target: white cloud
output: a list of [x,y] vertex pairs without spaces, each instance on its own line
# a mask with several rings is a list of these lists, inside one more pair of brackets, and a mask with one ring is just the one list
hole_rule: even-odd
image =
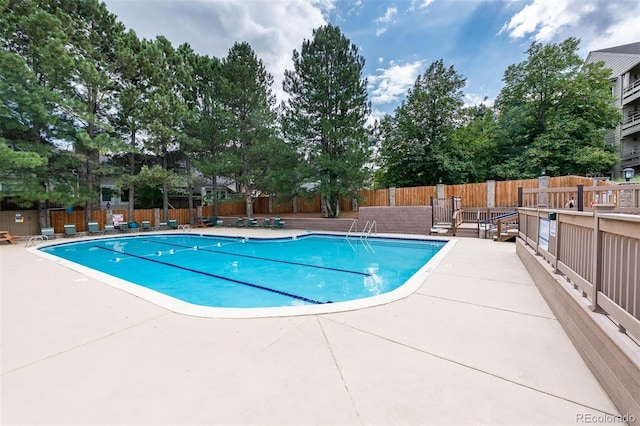
[[476,106],[482,104],[489,107],[493,106],[495,99],[488,99],[486,95],[481,95],[473,93],[464,93],[464,103],[466,107],[472,106]]
[[379,25],[376,31],[376,36],[379,36],[387,31],[386,24],[393,22],[393,18],[397,13],[397,9],[394,7],[389,7],[386,11],[384,16],[375,19],[374,22]]
[[560,28],[567,25],[572,26],[578,22],[579,16],[579,11],[570,6],[569,2],[563,1],[534,0],[534,1],[512,17],[510,21],[500,31],[507,31],[512,38],[521,38],[529,34],[534,33],[534,39],[539,42],[547,42],[553,38]]
[[411,0],[411,3],[409,7],[409,11],[414,11],[417,9],[415,8],[423,9],[427,8],[434,0]]
[[284,70],[292,68],[291,56],[294,49],[300,49],[303,40],[312,38],[312,30],[327,23],[327,16],[335,10],[335,0],[272,0],[268,2],[256,1],[214,0],[195,2],[188,2],[188,7],[181,1],[124,0],[106,0],[107,7],[127,28],[131,28],[142,38],[152,39],[159,35],[163,35],[177,46],[187,41],[197,53],[221,58],[225,57],[235,42],[248,42],[274,78],[273,91],[279,99],[283,99],[282,82],[284,78]]
[[536,42],[545,43],[560,41],[572,35],[581,39],[583,47],[597,45],[601,48],[634,42],[640,39],[640,25],[638,25],[638,16],[640,16],[640,2],[636,1],[582,0],[533,0],[509,20],[501,29],[499,33],[506,33],[511,37],[516,39],[530,37]]
[[400,66],[391,61],[389,69],[378,68],[378,75],[371,75],[367,76],[369,87],[369,93],[372,104],[384,104],[397,102],[404,98],[409,88],[413,86],[420,72],[423,62],[420,60]]
[[393,16],[397,14],[397,9],[394,7],[388,7],[386,11],[384,16],[380,17],[376,19],[375,20],[376,23],[388,23],[392,21],[393,17]]

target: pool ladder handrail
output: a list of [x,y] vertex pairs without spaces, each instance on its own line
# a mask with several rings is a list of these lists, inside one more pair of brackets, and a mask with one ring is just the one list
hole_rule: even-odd
[[372,231],[376,234],[377,234],[377,224],[375,220],[371,221],[367,221],[364,227],[361,235],[360,238],[365,240],[371,235]]
[[46,239],[47,240],[48,240],[48,236],[44,235],[37,235],[39,236],[34,236],[29,239],[25,246],[25,248],[27,248],[31,245],[35,246],[38,240],[43,241]]
[[356,219],[354,219],[350,227],[345,236],[346,239],[348,240],[349,237],[352,232],[355,233],[357,233],[357,224],[358,220]]

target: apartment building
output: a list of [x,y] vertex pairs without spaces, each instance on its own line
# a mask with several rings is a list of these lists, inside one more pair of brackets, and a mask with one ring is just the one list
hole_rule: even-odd
[[612,70],[611,80],[612,84],[612,93],[616,99],[616,104],[622,115],[622,124],[607,136],[607,141],[617,147],[620,158],[619,164],[613,172],[614,176],[619,177],[623,169],[629,167],[634,168],[636,176],[640,174],[640,42],[628,44],[590,52],[586,59],[586,63],[604,62],[606,66]]

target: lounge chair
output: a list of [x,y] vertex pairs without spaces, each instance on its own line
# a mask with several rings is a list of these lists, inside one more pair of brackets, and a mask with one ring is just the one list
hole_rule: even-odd
[[0,231],[0,241],[5,241],[9,243],[10,244],[17,244],[16,239],[16,238],[12,236],[9,232],[10,231]]
[[113,225],[105,225],[104,230],[105,233],[111,234],[116,232],[115,226]]
[[54,228],[50,227],[44,227],[46,228],[41,228],[41,236],[46,237],[47,240],[55,239],[56,237],[55,233]]
[[172,219],[168,221],[168,227],[172,229],[178,229],[178,227],[179,225],[177,220],[173,219]]
[[217,227],[223,227],[224,225],[224,221],[225,220],[217,218],[219,219],[216,219],[214,226]]
[[119,226],[120,232],[131,232],[131,230],[129,227],[128,223],[124,222],[121,222]]
[[270,223],[270,218],[265,218],[262,223],[261,227],[265,229],[268,229],[272,227]]
[[286,223],[279,218],[274,218],[273,229],[284,229]]
[[166,222],[160,222],[159,225],[159,229],[162,230],[168,230],[169,228],[168,223]]
[[142,223],[141,230],[144,231],[150,231],[151,229],[151,225],[150,221],[146,220],[144,220],[140,223]]
[[235,227],[244,227],[244,219],[242,218],[237,218],[235,225]]
[[218,221],[217,217],[213,216],[207,218],[207,226],[209,227],[213,227],[217,226],[217,221]]
[[75,224],[65,224],[64,227],[64,236],[67,237],[73,237],[77,235],[76,228]]
[[249,228],[257,228],[258,226],[258,221],[254,218],[248,218],[247,225],[245,225]]
[[104,231],[100,230],[98,222],[88,222],[87,225],[87,231],[89,235],[100,234],[104,233],[102,232]]

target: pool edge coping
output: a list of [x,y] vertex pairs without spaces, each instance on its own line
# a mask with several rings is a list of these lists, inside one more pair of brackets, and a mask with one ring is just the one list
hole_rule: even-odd
[[[431,238],[427,236],[403,234],[380,234],[369,238],[381,238],[401,240],[414,240],[440,242],[445,243],[431,259],[421,267],[403,284],[391,291],[378,295],[350,301],[310,305],[258,308],[232,308],[210,307],[192,304],[147,288],[45,252],[39,249],[46,247],[93,240],[97,239],[140,236],[139,232],[131,235],[121,236],[89,236],[62,242],[49,241],[44,245],[25,249],[34,254],[110,286],[168,310],[180,314],[205,318],[238,319],[283,317],[326,314],[358,310],[388,304],[406,298],[419,289],[456,243],[456,239],[442,238]],[[303,232],[299,234],[273,238],[254,236],[235,236],[231,237],[224,235],[206,234],[219,237],[242,238],[261,240],[295,239],[306,236],[345,236],[345,233],[321,232]],[[166,235],[176,235],[176,233],[166,233]],[[353,239],[360,239],[355,235]]]

